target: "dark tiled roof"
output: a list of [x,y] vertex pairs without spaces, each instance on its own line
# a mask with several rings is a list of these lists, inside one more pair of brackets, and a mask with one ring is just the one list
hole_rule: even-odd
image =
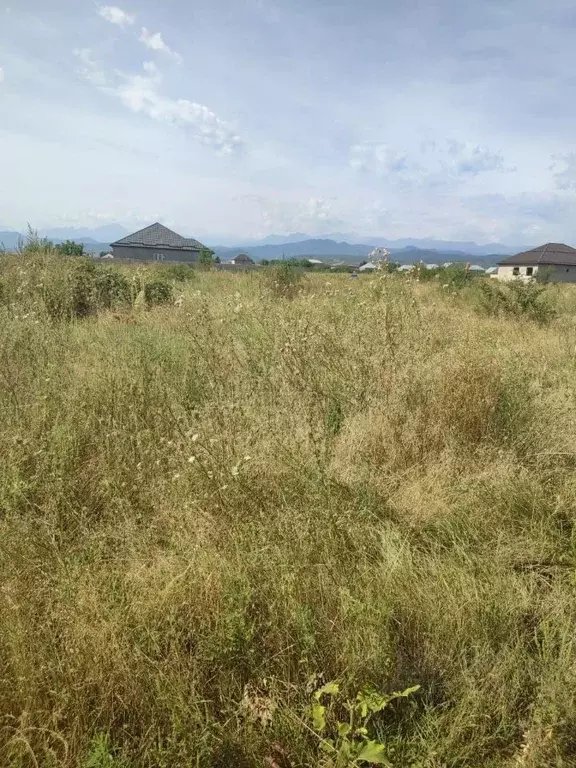
[[155,223],[112,244],[114,246],[154,247],[172,249],[201,250],[206,247],[193,238],[185,238],[181,236],[159,223]]
[[506,258],[500,261],[498,265],[543,265],[576,266],[576,249],[564,244],[558,243],[549,243]]

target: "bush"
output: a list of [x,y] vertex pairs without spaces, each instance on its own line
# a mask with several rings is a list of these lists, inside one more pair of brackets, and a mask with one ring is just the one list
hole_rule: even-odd
[[542,284],[546,284],[550,283],[555,271],[553,267],[549,266],[538,267],[535,278],[538,283]]
[[57,245],[55,249],[62,255],[69,256],[81,256],[85,255],[84,246],[82,243],[76,243],[75,241],[67,240],[63,244]]
[[497,281],[491,280],[479,282],[478,289],[479,304],[482,310],[491,315],[511,315],[521,317],[526,317],[540,324],[545,324],[555,317],[556,311],[550,291],[547,286],[533,281],[526,282],[515,280],[504,283]]
[[266,276],[267,287],[274,296],[287,298],[291,298],[295,297],[300,289],[302,280],[302,274],[291,265],[286,263],[280,263],[279,265],[272,268]]
[[100,266],[87,259],[73,259],[66,265],[56,263],[45,271],[43,286],[43,299],[50,318],[57,320],[68,320],[96,315],[100,310],[131,306],[131,292],[129,282],[125,276],[110,268]]
[[201,252],[198,260],[198,264],[201,269],[209,269],[216,263],[220,263],[214,257],[214,252],[207,248],[203,248]]
[[186,263],[177,263],[168,265],[159,269],[159,271],[164,278],[173,280],[178,283],[184,283],[195,278],[194,268],[190,265]]
[[97,313],[98,308],[97,289],[97,283],[98,279],[96,266],[93,262],[83,259],[65,259],[58,257],[44,261],[43,277],[40,286],[45,307],[50,319],[68,321],[77,318],[83,318]]
[[145,284],[144,289],[144,297],[146,306],[149,308],[153,306],[168,304],[173,302],[173,289],[171,285],[164,281],[156,281]]
[[440,273],[440,278],[443,284],[454,290],[459,290],[470,284],[470,283],[475,277],[474,273],[467,270],[464,264],[455,264],[448,267],[441,268]]
[[95,277],[95,292],[96,302],[98,307],[107,309],[125,306],[129,306],[132,302],[132,295],[130,283],[126,276],[112,268],[106,268],[97,266]]
[[420,282],[427,282],[431,281],[435,279],[439,276],[441,270],[438,268],[433,268],[429,269],[423,265],[418,265],[416,269],[416,274]]
[[121,272],[113,268],[97,264],[90,258],[64,257],[47,245],[43,250],[34,246],[31,250],[24,250],[20,256],[4,256],[1,267],[2,303],[18,312],[44,314],[54,321],[66,321],[96,315],[100,310],[132,306],[132,295],[130,283]]

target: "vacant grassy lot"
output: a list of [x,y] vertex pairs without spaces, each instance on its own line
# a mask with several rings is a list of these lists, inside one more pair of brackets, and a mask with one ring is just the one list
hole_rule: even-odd
[[[371,717],[365,737],[385,745],[387,758],[396,768],[575,766],[576,762],[576,295],[574,287],[546,289],[558,313],[537,322],[527,314],[488,314],[473,287],[454,290],[395,277],[308,276],[298,292],[279,290],[262,274],[200,273],[174,287],[178,305],[115,307],[102,311],[68,312],[65,296],[72,284],[69,263],[37,254],[0,259],[0,766],[65,768],[293,768],[359,764],[336,754],[322,739],[337,738],[332,724],[347,717],[346,706],[366,684],[385,694],[418,685],[421,689]],[[315,674],[340,684],[324,732],[310,717]]]

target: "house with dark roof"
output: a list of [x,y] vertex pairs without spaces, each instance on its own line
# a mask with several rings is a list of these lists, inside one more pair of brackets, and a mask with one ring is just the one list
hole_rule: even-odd
[[558,282],[576,282],[576,249],[562,243],[548,243],[503,259],[498,264],[497,278],[503,280],[511,280],[515,279],[528,280],[537,276],[538,272],[545,271],[548,279]]
[[192,238],[185,238],[176,233],[159,223],[156,223],[111,244],[113,258],[146,261],[165,261],[194,263],[198,261],[203,250],[207,250],[203,244]]
[[253,260],[247,253],[241,253],[231,260],[231,264],[233,264],[236,266],[243,266],[254,265],[255,262]]

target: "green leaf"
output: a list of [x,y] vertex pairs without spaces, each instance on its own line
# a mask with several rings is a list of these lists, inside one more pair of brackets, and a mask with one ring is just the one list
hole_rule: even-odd
[[323,740],[320,744],[320,749],[321,747],[322,751],[328,754],[332,754],[335,752],[335,748],[333,740],[329,739],[325,740]]
[[422,687],[420,685],[416,685],[406,689],[400,693],[401,698],[402,697],[407,697],[416,692]]
[[354,746],[352,742],[346,740],[341,743],[339,747],[338,752],[336,759],[336,768],[346,768],[351,765],[351,761],[353,758],[353,752]]
[[368,712],[376,713],[383,710],[387,705],[389,701],[389,697],[385,697],[372,687],[366,687],[356,695],[358,703],[357,708],[362,718],[366,718]]
[[314,703],[312,706],[312,715],[313,725],[314,729],[320,732],[324,730],[326,726],[325,713],[326,708],[322,705],[318,703]]
[[336,681],[332,681],[327,683],[315,692],[315,697],[318,701],[322,695],[337,695],[339,692],[339,685]]
[[375,741],[367,741],[358,754],[356,759],[375,764],[382,765],[390,765],[385,756],[385,747],[381,744]]
[[340,738],[346,738],[350,732],[351,731],[351,727],[349,723],[343,722],[345,723],[338,723],[337,730],[338,728],[338,734]]
[[389,701],[399,698],[403,698],[408,697],[419,690],[421,686],[420,685],[416,685],[408,688],[403,691],[399,692],[395,692],[389,696]]

